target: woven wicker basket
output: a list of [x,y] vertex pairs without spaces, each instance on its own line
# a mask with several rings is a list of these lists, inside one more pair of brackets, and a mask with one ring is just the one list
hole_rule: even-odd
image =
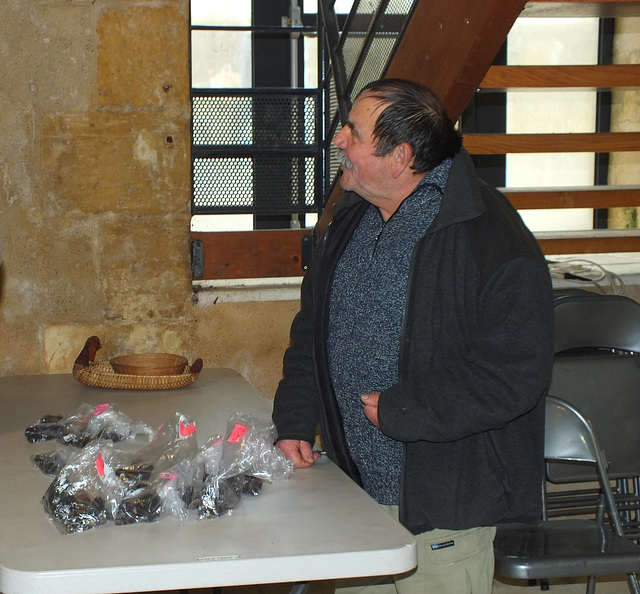
[[203,366],[203,362],[201,358],[196,359],[190,367],[186,358],[181,356],[164,353],[138,355],[125,355],[113,358],[111,363],[104,363],[95,362],[96,353],[102,346],[99,337],[92,336],[87,339],[83,348],[74,363],[72,372],[75,379],[88,386],[95,387],[130,390],[157,390],[181,388],[195,382]]
[[185,357],[178,355],[166,353],[148,353],[146,354],[137,354],[123,355],[111,358],[109,362],[117,374],[154,376],[181,375],[186,367],[188,362]]
[[187,366],[183,373],[178,375],[137,375],[116,373],[110,363],[93,363],[86,367],[74,368],[73,376],[80,382],[88,386],[105,388],[135,390],[156,390],[180,388],[195,382],[200,372],[194,372]]

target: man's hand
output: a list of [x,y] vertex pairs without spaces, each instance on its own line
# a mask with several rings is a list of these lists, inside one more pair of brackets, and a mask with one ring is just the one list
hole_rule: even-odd
[[301,440],[281,440],[276,443],[276,445],[283,453],[287,459],[294,461],[296,468],[307,468],[313,465],[320,456],[319,451],[313,451],[312,446],[309,442]]
[[379,427],[378,414],[378,404],[380,396],[380,393],[369,393],[361,396],[361,400],[364,405],[364,413],[366,417],[374,426]]

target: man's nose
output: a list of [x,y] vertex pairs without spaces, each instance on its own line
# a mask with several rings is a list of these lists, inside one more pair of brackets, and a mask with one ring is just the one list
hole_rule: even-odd
[[343,149],[346,147],[346,128],[344,127],[333,137],[332,142],[336,147]]

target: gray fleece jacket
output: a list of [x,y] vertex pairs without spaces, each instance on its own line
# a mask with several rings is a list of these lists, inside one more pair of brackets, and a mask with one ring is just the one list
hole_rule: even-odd
[[[505,197],[478,179],[469,155],[463,150],[455,156],[438,215],[413,251],[401,343],[398,383],[383,391],[379,403],[380,428],[386,435],[405,444],[399,520],[415,534],[435,528],[462,529],[508,521],[538,519],[541,509],[541,481],[543,476],[544,400],[553,362],[553,302],[551,282],[546,263],[536,241]],[[300,439],[312,442],[319,422],[327,455],[358,483],[361,479],[349,453],[340,416],[327,369],[326,341],[329,287],[335,265],[369,203],[349,192],[336,207],[332,222],[315,249],[314,260],[303,280],[300,310],[291,327],[291,345],[285,353],[282,378],[275,396],[273,417],[280,439]]]

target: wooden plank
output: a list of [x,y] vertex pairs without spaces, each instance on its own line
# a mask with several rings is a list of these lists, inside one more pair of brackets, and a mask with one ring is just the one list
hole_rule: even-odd
[[516,209],[549,209],[572,208],[596,208],[601,209],[619,207],[640,207],[640,186],[594,186],[590,187],[538,188],[521,188],[513,189],[505,188],[501,189]]
[[303,236],[310,236],[313,232],[309,229],[301,230],[260,230],[241,232],[192,232],[191,239],[202,241],[204,253],[204,272],[203,279],[219,279],[264,278],[302,276],[304,273],[301,262],[301,249]]
[[468,134],[463,137],[464,147],[472,154],[545,153],[591,152],[602,153],[640,151],[640,133],[636,132],[623,133],[527,134]]
[[524,8],[525,0],[450,0],[446,2],[438,2],[431,0],[419,0],[385,76],[410,79],[427,85],[441,97],[451,118],[457,120],[472,97],[504,42],[511,27]]
[[608,65],[601,66],[591,65],[556,66],[492,66],[480,84],[480,89],[485,90],[550,89],[561,89],[566,88],[588,90],[621,88],[628,89],[635,89],[640,88],[640,64]]
[[[384,76],[413,80],[428,86],[441,97],[450,116],[454,121],[458,119],[473,96],[506,38],[509,31],[525,6],[526,0],[449,0],[445,3],[431,0],[419,0]],[[342,189],[337,185],[327,200],[326,206],[317,224],[318,234],[322,234],[331,220],[333,206],[343,195]]]
[[577,254],[598,253],[635,252],[640,251],[640,237],[632,235],[627,236],[601,237],[574,237],[543,239],[538,238],[538,242],[542,250],[545,255]]
[[567,17],[571,18],[580,17],[607,18],[636,17],[640,15],[640,3],[636,0],[609,0],[591,1],[557,0],[552,1],[544,0],[529,0],[526,5],[522,14],[523,17],[539,17],[548,18]]

